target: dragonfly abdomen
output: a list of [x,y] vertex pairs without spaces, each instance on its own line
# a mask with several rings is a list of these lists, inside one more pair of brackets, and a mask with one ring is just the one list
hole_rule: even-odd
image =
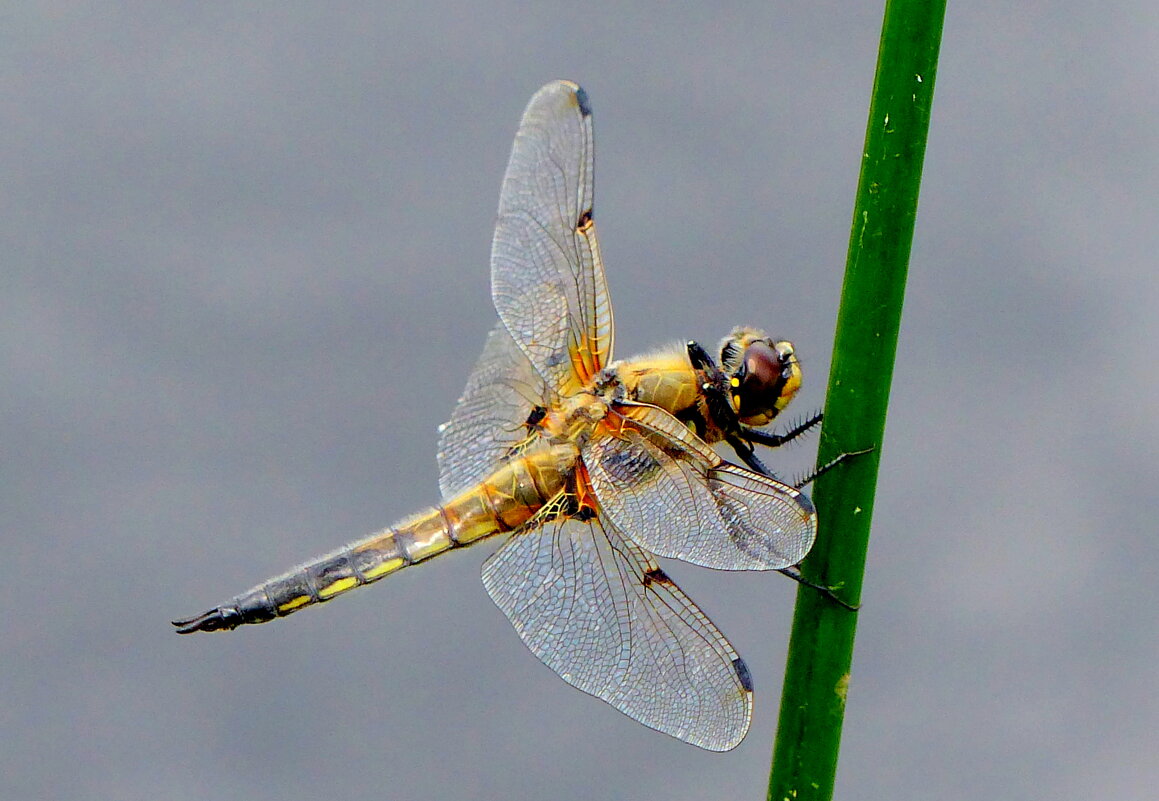
[[412,516],[395,525],[263,583],[225,604],[195,617],[174,622],[180,632],[231,630],[241,625],[268,622],[374,582],[405,567],[426,560],[451,549],[519,528],[564,488],[575,453],[568,445],[531,454],[507,463],[483,481],[444,503]]

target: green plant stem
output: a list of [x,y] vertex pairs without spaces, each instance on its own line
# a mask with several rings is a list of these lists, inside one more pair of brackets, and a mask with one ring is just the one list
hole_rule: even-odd
[[[859,602],[892,375],[946,0],[887,0],[843,287],[818,460],[821,465],[843,453],[873,448],[868,454],[853,457],[817,480],[814,495],[820,521],[818,542],[800,569],[811,580],[834,588],[841,597],[853,603]],[[799,587],[768,792],[768,799],[831,799],[850,671],[857,613],[845,609],[810,588]]]

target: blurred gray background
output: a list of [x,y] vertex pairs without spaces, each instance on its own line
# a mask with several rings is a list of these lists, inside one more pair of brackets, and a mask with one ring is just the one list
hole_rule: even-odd
[[[0,15],[0,449],[0,644],[0,799],[543,798],[763,798],[795,586],[777,575],[731,575],[667,565],[748,659],[759,691],[752,733],[735,752],[710,755],[648,730],[566,685],[528,653],[477,579],[491,544],[461,551],[289,620],[224,635],[177,638],[167,621],[220,603],[256,582],[436,501],[435,427],[447,417],[492,323],[487,259],[499,184],[520,112],[536,87],[558,76],[581,81],[594,101],[598,149],[596,212],[617,316],[619,356],[690,336],[712,344],[735,322],[755,323],[794,340],[807,368],[799,414],[821,406],[880,25],[881,3],[496,4],[422,3],[9,4]],[[1159,777],[1156,594],[1156,402],[1159,11],[1151,0],[1105,3],[951,3],[947,18],[837,784],[839,799],[1151,797]],[[788,473],[808,463],[816,441],[768,460]]]

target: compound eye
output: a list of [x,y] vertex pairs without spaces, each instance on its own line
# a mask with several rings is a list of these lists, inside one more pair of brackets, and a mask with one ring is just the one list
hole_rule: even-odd
[[773,343],[766,339],[751,341],[746,348],[740,365],[731,381],[734,407],[741,421],[750,425],[764,425],[771,421],[781,409],[788,404],[800,385],[800,371],[792,346],[786,342]]

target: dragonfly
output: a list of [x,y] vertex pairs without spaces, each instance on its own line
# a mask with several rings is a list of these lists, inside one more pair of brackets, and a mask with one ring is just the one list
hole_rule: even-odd
[[[576,83],[556,80],[535,93],[522,116],[502,185],[491,258],[491,292],[498,318],[449,421],[439,427],[438,463],[441,499],[437,505],[255,587],[219,607],[174,623],[179,633],[226,630],[281,618],[457,548],[497,536],[506,539],[481,568],[486,590],[534,655],[572,686],[603,700],[642,724],[704,749],[721,752],[738,746],[750,726],[754,684],[745,663],[719,629],[659,566],[657,556],[723,570],[788,570],[803,559],[816,539],[817,514],[804,492],[771,476],[755,453],[755,444],[776,447],[820,422],[820,414],[780,436],[768,428],[801,387],[802,369],[792,344],[743,325],[724,337],[717,360],[694,340],[621,361],[613,360],[613,315],[593,217],[593,132],[590,100]],[[730,445],[744,466],[722,459],[713,445]]]

